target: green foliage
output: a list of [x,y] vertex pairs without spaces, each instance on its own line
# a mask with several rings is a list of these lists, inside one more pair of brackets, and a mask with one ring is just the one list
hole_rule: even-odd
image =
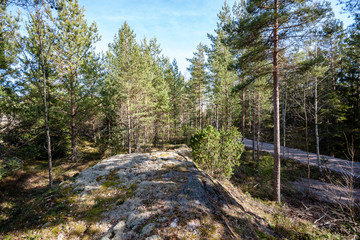
[[190,145],[195,162],[199,164],[206,171],[214,175],[221,177],[230,178],[233,173],[233,167],[241,165],[239,160],[243,151],[244,151],[244,147],[241,141],[241,135],[234,126],[228,130],[223,129],[219,131],[211,126],[207,126],[205,129],[197,131],[190,141]]
[[0,159],[0,182],[1,180],[1,179],[12,173],[18,169],[23,165],[23,161],[19,159],[14,157],[15,158],[5,159]]

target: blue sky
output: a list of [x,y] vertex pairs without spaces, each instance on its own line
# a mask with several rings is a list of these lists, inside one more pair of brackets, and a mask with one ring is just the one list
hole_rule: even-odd
[[[155,37],[160,45],[163,54],[171,59],[176,58],[181,72],[189,79],[189,75],[186,69],[190,63],[185,58],[192,58],[193,53],[200,42],[208,45],[211,43],[207,37],[207,33],[214,33],[218,19],[217,15],[224,3],[224,0],[101,0],[79,0],[79,4],[85,7],[85,16],[89,24],[94,21],[97,23],[99,32],[102,36],[101,41],[96,44],[97,51],[106,51],[109,43],[113,41],[114,36],[125,21],[126,20],[135,33],[138,41],[142,40],[145,35],[148,40]],[[340,6],[336,4],[338,0],[329,0],[332,4],[336,17],[342,20],[345,26],[349,25],[353,21],[345,14],[340,14],[341,10]],[[236,0],[227,0],[228,5],[232,7]]]
[[[95,21],[97,23],[99,32],[102,36],[101,42],[97,43],[97,50],[106,52],[108,43],[112,42],[114,36],[125,21],[126,20],[135,33],[138,41],[142,40],[144,36],[148,39],[156,37],[164,55],[171,59],[176,58],[181,72],[187,77],[189,77],[186,69],[188,65],[186,58],[191,58],[197,46],[200,42],[206,44],[210,43],[207,37],[207,33],[212,33],[216,27],[217,20],[217,15],[224,3],[224,0],[104,0],[100,1],[96,0],[79,0],[80,5],[84,6],[86,11],[85,14],[89,22]],[[335,11],[337,17],[344,21],[346,26],[352,21],[344,15],[339,15],[340,7],[336,5],[336,0],[332,0],[332,5]],[[233,6],[235,0],[227,0],[228,5]]]
[[[100,1],[94,0],[79,0],[80,5],[84,5],[86,10],[85,14],[88,21],[95,21],[102,36],[101,42],[97,44],[97,49],[105,51],[109,42],[112,42],[114,36],[125,20],[135,32],[138,41],[142,40],[145,35],[148,40],[156,37],[164,55],[171,59],[176,58],[181,72],[186,75],[186,67],[189,65],[185,58],[191,58],[197,46],[200,42],[208,44],[207,33],[212,33],[216,27],[217,15],[224,2],[223,0],[124,0],[115,1],[107,0]],[[227,0],[228,4],[232,7],[234,0]]]

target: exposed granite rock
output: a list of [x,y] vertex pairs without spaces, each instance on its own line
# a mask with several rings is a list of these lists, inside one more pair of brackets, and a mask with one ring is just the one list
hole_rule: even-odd
[[[114,239],[146,239],[150,240],[163,239],[236,239],[241,238],[254,239],[258,238],[257,232],[261,231],[269,235],[274,235],[268,228],[267,223],[262,219],[248,220],[248,214],[240,204],[241,200],[233,195],[230,190],[198,169],[191,159],[190,151],[185,145],[178,149],[168,152],[157,152],[138,154],[128,154],[113,156],[80,173],[72,183],[65,184],[61,187],[71,187],[73,193],[79,196],[80,201],[87,202],[88,205],[95,206],[109,199],[114,201],[109,208],[97,213],[98,224],[99,228],[92,238],[105,240]],[[96,193],[96,198],[92,196]]]

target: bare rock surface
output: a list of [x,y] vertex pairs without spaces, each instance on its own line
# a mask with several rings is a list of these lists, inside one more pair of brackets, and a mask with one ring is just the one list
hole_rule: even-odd
[[[90,206],[95,206],[110,199],[113,203],[104,211],[98,213],[100,217],[97,223],[97,231],[92,238],[105,240],[114,239],[145,239],[149,240],[164,239],[258,239],[258,232],[276,237],[265,220],[246,210],[242,205],[241,198],[231,186],[226,186],[208,176],[196,167],[190,156],[190,150],[184,146],[170,152],[161,152],[126,154],[111,157],[80,173],[72,183],[66,183],[63,187],[71,187],[73,193],[79,196],[80,201]],[[92,196],[96,193],[97,197]]]

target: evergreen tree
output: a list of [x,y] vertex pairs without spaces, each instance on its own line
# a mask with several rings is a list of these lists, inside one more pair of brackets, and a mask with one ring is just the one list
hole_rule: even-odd
[[226,25],[231,23],[230,9],[226,2],[218,15],[219,20],[218,27],[215,31],[217,35],[208,35],[212,43],[211,49],[208,50],[209,59],[208,59],[210,70],[213,74],[211,80],[210,88],[212,88],[215,108],[215,121],[217,129],[224,127],[226,130],[231,126],[232,109],[231,108],[234,104],[234,99],[230,94],[237,76],[233,71],[229,70],[234,57],[230,51],[230,48],[224,44],[226,38],[226,34],[223,29]]
[[203,110],[205,99],[205,93],[206,89],[207,79],[205,68],[206,67],[204,46],[200,43],[197,48],[197,50],[194,54],[193,58],[187,59],[191,64],[188,70],[191,74],[191,78],[188,83],[191,91],[191,98],[193,103],[195,103],[192,108],[193,108],[194,114],[195,127],[203,129]]
[[30,14],[30,22],[26,25],[28,36],[25,40],[26,51],[23,56],[24,58],[25,69],[27,69],[27,74],[29,83],[25,85],[30,86],[29,91],[31,95],[31,86],[36,86],[37,94],[43,102],[43,106],[44,126],[46,138],[46,146],[48,158],[49,172],[49,185],[51,189],[53,187],[52,164],[52,152],[50,132],[48,99],[49,91],[49,78],[54,77],[53,50],[54,36],[53,31],[48,22],[50,20],[45,18],[44,14],[52,14],[47,6],[43,4],[37,4],[35,13]]
[[[109,50],[107,54],[109,74],[107,80],[113,94],[112,99],[117,103],[115,107],[115,112],[120,121],[118,125],[120,132],[123,126],[126,130],[126,136],[128,152],[131,154],[133,142],[133,136],[135,136],[137,141],[140,136],[141,122],[144,115],[142,115],[144,105],[149,104],[146,96],[147,92],[151,92],[151,81],[147,78],[149,73],[144,64],[146,63],[142,56],[140,47],[136,42],[134,31],[130,29],[129,25],[125,22],[114,39],[113,43],[109,45]],[[135,125],[138,132],[132,133],[134,127]]]
[[82,72],[87,61],[92,56],[94,49],[93,43],[99,40],[99,36],[97,33],[97,28],[95,22],[88,26],[84,14],[84,8],[80,8],[77,0],[60,0],[57,9],[58,17],[52,21],[56,26],[56,57],[56,63],[58,66],[57,70],[64,89],[70,97],[69,101],[70,107],[69,113],[70,117],[71,141],[71,159],[75,161],[77,154],[76,146],[77,124],[77,111],[81,102],[83,89],[86,88],[86,79],[83,78]]
[[[279,45],[285,45],[284,39],[289,40],[289,36],[295,36],[300,37],[304,35],[304,29],[312,22],[324,16],[328,7],[320,4],[313,4],[306,0],[288,1],[277,1],[279,0],[270,1],[254,0],[246,3],[241,16],[228,27],[229,36],[228,38],[235,49],[248,49],[250,54],[243,55],[240,61],[245,59],[249,62],[259,62],[260,59],[268,58],[272,57],[273,91],[274,127],[274,180],[273,184],[274,194],[274,200],[280,202],[280,124],[279,91]],[[271,56],[266,54],[271,52]]]

